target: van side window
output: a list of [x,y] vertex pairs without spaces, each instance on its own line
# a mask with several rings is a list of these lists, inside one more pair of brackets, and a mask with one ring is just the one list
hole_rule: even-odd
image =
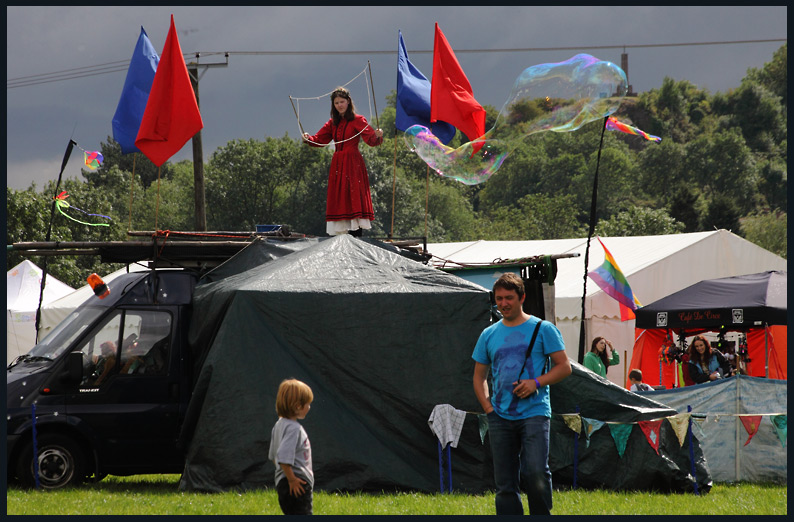
[[105,383],[119,371],[118,342],[121,329],[123,313],[117,311],[91,335],[81,347],[83,355],[83,379],[80,387],[98,387]]
[[117,377],[145,375],[163,375],[167,373],[170,355],[172,316],[166,311],[117,310],[89,336],[81,348],[83,355],[83,375],[82,388],[98,388]]
[[126,337],[122,342],[121,355],[121,376],[132,375],[162,375],[167,372],[170,353],[172,319],[170,313],[163,311],[148,311],[128,310],[125,323],[138,325],[134,330],[125,331]]

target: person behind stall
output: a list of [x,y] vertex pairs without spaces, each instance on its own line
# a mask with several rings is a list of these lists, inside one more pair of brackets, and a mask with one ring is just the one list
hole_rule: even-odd
[[583,365],[600,376],[606,378],[607,372],[609,366],[619,364],[620,360],[618,352],[613,347],[611,342],[603,337],[594,337],[591,347],[591,351],[584,355]]
[[689,360],[687,365],[691,379],[697,384],[713,381],[731,376],[731,372],[730,365],[721,352],[712,348],[706,338],[701,335],[697,335],[693,339],[690,345],[689,352]]
[[653,391],[653,388],[649,385],[643,382],[642,379],[643,379],[641,370],[637,369],[632,369],[629,373],[629,381],[631,382],[630,391],[634,392],[641,391]]
[[306,384],[296,379],[285,379],[279,386],[276,399],[276,411],[279,417],[272,430],[268,458],[275,463],[275,482],[280,507],[285,515],[312,515],[312,492],[314,480],[310,442],[305,430],[298,421],[305,418],[309,411],[313,396],[311,388]]
[[362,138],[370,146],[380,146],[383,142],[383,130],[373,129],[363,116],[356,114],[354,104],[349,91],[343,87],[338,87],[331,94],[331,117],[316,135],[303,134],[303,141],[311,146],[320,147],[335,141],[335,150],[331,162],[328,183],[326,217],[327,227],[326,232],[330,235],[349,234],[361,237],[363,229],[370,229],[375,216],[371,198],[369,178],[364,160],[358,148],[359,142]]

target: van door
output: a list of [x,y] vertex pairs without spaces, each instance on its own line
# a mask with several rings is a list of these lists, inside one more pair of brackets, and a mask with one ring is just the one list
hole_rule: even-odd
[[180,358],[174,356],[173,340],[175,336],[174,325],[178,307],[159,307],[155,310],[127,308],[116,310],[80,343],[80,350],[83,354],[83,379],[77,392],[67,398],[66,410],[69,416],[78,418],[87,425],[98,441],[101,470],[107,472],[181,472],[182,458],[175,446],[178,435],[180,401],[179,392]]

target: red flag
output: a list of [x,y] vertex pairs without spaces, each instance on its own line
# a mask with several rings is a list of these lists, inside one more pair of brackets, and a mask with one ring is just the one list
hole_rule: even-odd
[[639,421],[638,424],[645,435],[647,440],[656,452],[658,455],[659,451],[661,423],[663,419],[657,419],[659,420],[647,421]]
[[746,446],[757,432],[761,421],[763,416],[758,415],[756,416],[741,416],[739,417],[749,436],[747,440],[744,445]]
[[183,147],[203,126],[198,106],[183,57],[172,15],[170,28],[154,78],[135,144],[155,165],[160,166]]
[[[466,135],[470,141],[477,139],[485,134],[485,122],[486,112],[473,96],[473,91],[452,49],[436,22],[433,62],[433,70],[431,86],[430,121],[435,122],[441,120],[454,126]],[[482,147],[484,143],[473,144],[474,154]]]

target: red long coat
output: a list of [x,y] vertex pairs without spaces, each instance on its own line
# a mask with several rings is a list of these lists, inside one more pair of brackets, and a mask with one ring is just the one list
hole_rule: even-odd
[[335,141],[335,149],[330,168],[327,195],[326,221],[336,221],[362,219],[374,220],[374,212],[371,199],[368,175],[364,161],[358,147],[359,142],[362,138],[370,146],[379,146],[384,140],[376,136],[374,130],[363,116],[357,114],[351,122],[343,119],[335,126],[331,118],[315,135],[308,138],[310,145],[318,147]]

